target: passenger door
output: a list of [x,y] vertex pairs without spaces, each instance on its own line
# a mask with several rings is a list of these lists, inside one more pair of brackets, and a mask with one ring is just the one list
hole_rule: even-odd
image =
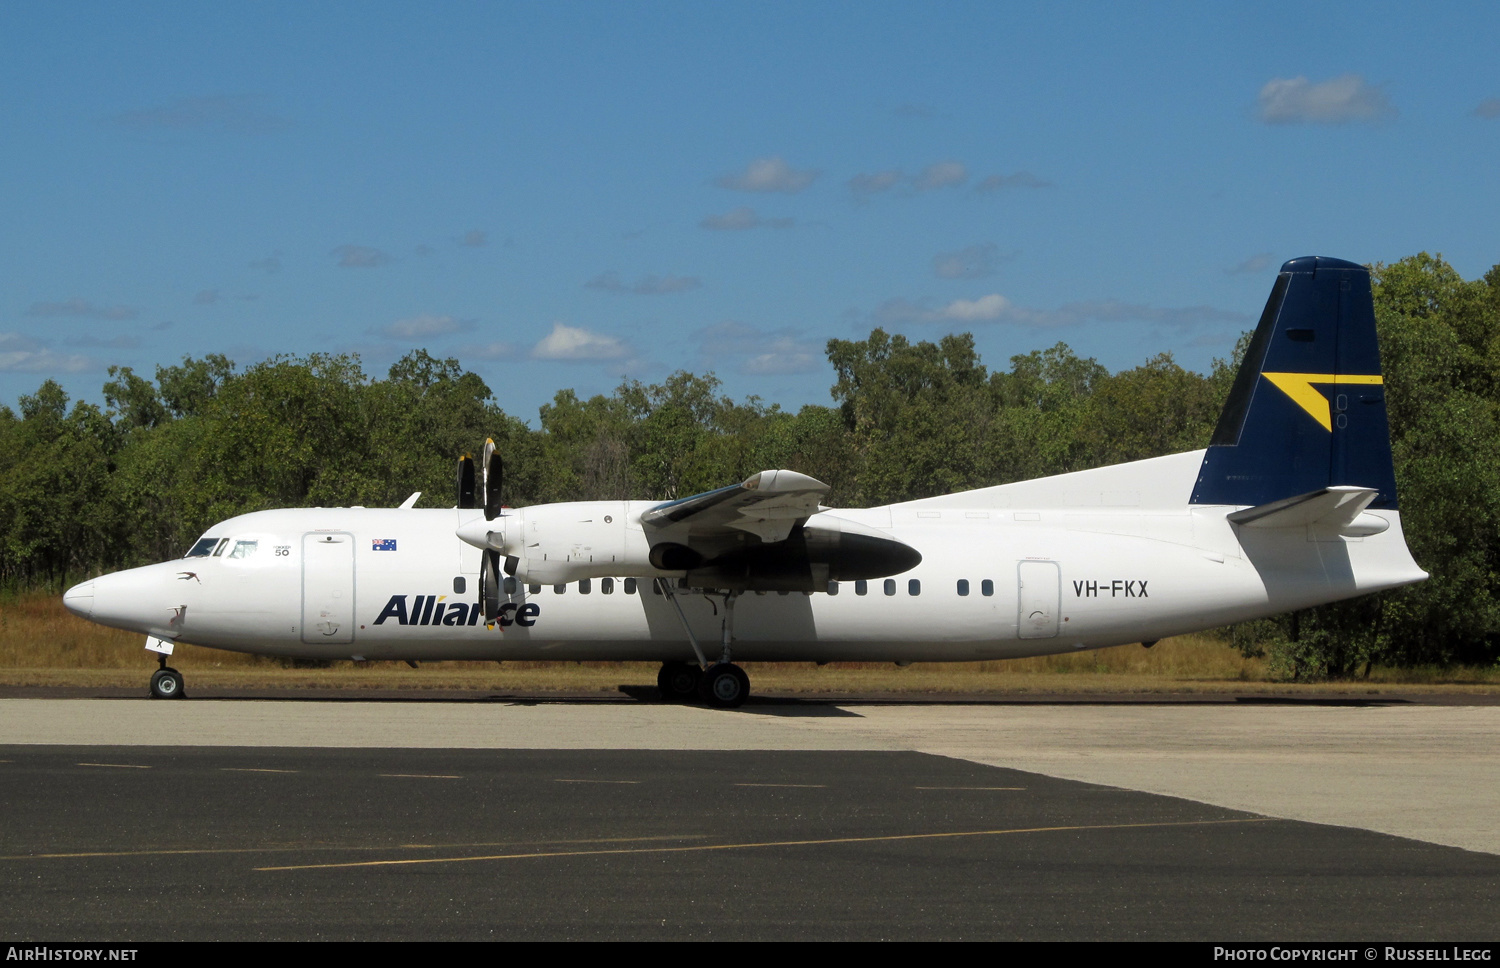
[[344,532],[315,532],[304,535],[302,551],[303,573],[303,589],[301,634],[303,642],[311,644],[336,644],[351,643],[354,639],[355,621],[354,536]]
[[1018,568],[1018,638],[1033,639],[1054,637],[1058,634],[1061,591],[1059,566],[1055,561],[1020,561]]

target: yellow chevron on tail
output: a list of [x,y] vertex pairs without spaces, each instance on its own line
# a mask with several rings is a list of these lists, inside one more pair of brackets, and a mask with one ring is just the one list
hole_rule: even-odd
[[1316,384],[1331,385],[1378,385],[1384,383],[1381,375],[1354,375],[1262,372],[1263,376],[1281,390],[1319,423],[1325,430],[1332,431],[1332,420],[1329,400],[1312,386]]

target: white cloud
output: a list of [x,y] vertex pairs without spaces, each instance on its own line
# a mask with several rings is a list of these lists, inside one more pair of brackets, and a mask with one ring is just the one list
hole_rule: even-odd
[[98,368],[99,364],[90,357],[77,354],[59,354],[48,348],[46,343],[17,333],[0,333],[0,372],[21,372],[34,373],[77,372]]
[[701,228],[719,231],[742,231],[762,227],[780,229],[793,228],[796,221],[791,217],[763,218],[749,207],[742,206],[721,215],[707,215],[699,223]]
[[1394,117],[1397,113],[1382,90],[1369,84],[1357,74],[1346,74],[1324,82],[1312,83],[1304,76],[1293,78],[1273,78],[1259,92],[1257,115],[1261,121],[1273,124],[1306,123],[1339,124],[1354,122],[1376,123]]
[[1009,316],[1015,309],[1008,299],[996,292],[971,300],[957,299],[939,308],[932,308],[899,298],[889,300],[877,308],[873,314],[874,321],[883,324],[953,322],[993,322]]
[[129,335],[120,335],[108,338],[86,334],[66,340],[70,345],[88,347],[115,349],[131,349],[138,348],[141,344],[140,338]]
[[868,173],[858,173],[845,183],[858,200],[899,188],[903,189],[905,194],[914,194],[959,186],[968,181],[969,171],[964,163],[954,160],[945,160],[928,165],[919,174],[911,175],[899,169],[890,169]]
[[974,192],[985,194],[1012,188],[1029,188],[1038,189],[1054,187],[1052,182],[1042,179],[1027,171],[1019,171],[1012,174],[996,174],[988,176],[980,181],[975,187]]
[[471,329],[475,324],[475,320],[458,320],[446,315],[421,314],[414,317],[398,320],[372,331],[389,338],[407,340],[425,338],[450,334]]
[[974,300],[955,300],[938,312],[939,318],[964,322],[991,321],[1002,318],[1011,308],[1009,300],[997,293],[991,293]]
[[797,331],[790,329],[767,331],[733,321],[726,321],[698,331],[692,338],[698,343],[700,355],[707,367],[716,368],[726,364],[743,373],[759,375],[776,375],[813,372],[823,369],[825,365],[824,343],[802,338]]
[[26,311],[26,315],[36,317],[82,317],[115,320],[134,319],[139,313],[135,308],[121,305],[109,306],[96,306],[92,302],[75,297],[62,302],[36,302]]
[[898,298],[889,300],[877,307],[871,315],[871,320],[881,325],[912,323],[1003,323],[1041,329],[1097,322],[1148,322],[1188,328],[1203,323],[1231,322],[1239,326],[1248,323],[1251,318],[1242,313],[1220,310],[1207,306],[1177,307],[1157,307],[1111,299],[1073,302],[1052,310],[1035,309],[1016,305],[997,292],[970,300],[959,299],[937,308]]
[[626,293],[640,295],[658,295],[686,291],[702,287],[700,278],[688,276],[660,276],[650,275],[643,277],[633,284],[624,284],[616,272],[605,272],[585,284],[586,288],[595,289],[617,293]]
[[873,173],[860,173],[848,180],[847,185],[856,196],[865,197],[887,191],[901,183],[905,177],[900,170],[887,170]]
[[473,344],[459,348],[460,357],[464,359],[501,360],[521,358],[527,355],[525,350],[511,343],[503,341],[495,341],[485,344]]
[[919,191],[929,191],[963,184],[969,178],[966,166],[960,162],[950,160],[935,163],[927,167],[915,180],[915,188]]
[[378,249],[371,247],[348,244],[340,246],[332,250],[330,254],[337,258],[339,267],[356,268],[376,267],[386,265],[394,261],[390,255]]
[[765,352],[752,356],[745,360],[742,369],[746,374],[777,375],[816,372],[825,367],[823,347],[813,341],[778,338],[765,347]]
[[245,96],[211,96],[184,98],[163,106],[126,112],[107,119],[116,126],[135,131],[208,129],[247,135],[267,134],[291,127],[290,122],[261,110],[255,105],[261,98]]
[[994,243],[972,245],[960,250],[938,254],[933,261],[933,274],[946,279],[977,279],[993,275],[999,263],[1014,258],[1014,253],[1001,255]]
[[1488,120],[1492,120],[1500,118],[1500,98],[1494,97],[1483,99],[1472,113],[1476,116]]
[[742,173],[725,175],[716,180],[715,184],[720,187],[738,191],[796,193],[808,187],[820,174],[819,170],[805,169],[793,169],[779,156],[753,160]]
[[631,350],[626,344],[614,337],[555,322],[551,333],[532,347],[531,356],[538,359],[586,362],[599,362],[623,359],[631,355]]
[[1271,265],[1273,258],[1272,253],[1262,252],[1251,256],[1242,262],[1230,268],[1225,269],[1224,273],[1233,275],[1258,273],[1263,271]]
[[1015,307],[1007,314],[1008,320],[1034,327],[1072,325],[1089,322],[1113,322],[1136,321],[1159,323],[1179,327],[1188,327],[1207,322],[1233,322],[1237,324],[1247,323],[1252,318],[1243,313],[1221,310],[1209,306],[1173,307],[1156,307],[1144,304],[1128,303],[1113,299],[1083,301],[1066,304],[1056,310],[1034,310]]

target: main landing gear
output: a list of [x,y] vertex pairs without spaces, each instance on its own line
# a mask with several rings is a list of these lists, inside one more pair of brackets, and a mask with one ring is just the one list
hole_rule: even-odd
[[734,608],[739,592],[728,591],[723,593],[724,609],[721,656],[715,664],[708,662],[684,614],[669,580],[659,579],[663,592],[676,610],[698,661],[696,665],[687,662],[671,661],[664,663],[658,675],[658,688],[663,698],[672,701],[685,701],[695,696],[709,706],[726,709],[740,707],[750,695],[749,678],[741,668],[731,662]]
[[152,698],[163,699],[183,698],[183,676],[176,670],[166,666],[166,656],[159,654],[159,668],[152,676],[150,682],[150,691]]

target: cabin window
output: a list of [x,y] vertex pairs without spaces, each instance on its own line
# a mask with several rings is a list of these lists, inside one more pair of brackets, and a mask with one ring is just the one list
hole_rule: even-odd
[[662,579],[652,579],[652,588],[653,594],[659,595],[663,594],[661,585]]
[[786,590],[778,590],[776,594],[779,596],[785,596],[790,593]]
[[466,579],[462,576],[456,576],[453,581],[453,588],[454,594],[464,594],[466,590]]
[[517,593],[518,584],[515,578],[510,576],[503,578],[502,586],[504,593],[508,596],[513,596]]
[[637,582],[635,578],[626,578],[624,581],[624,593],[628,595],[632,595],[636,594],[637,588]]
[[961,579],[957,581],[957,594],[960,596],[968,596],[970,591],[969,587],[969,583],[967,579]]
[[228,557],[232,559],[241,559],[249,557],[255,553],[258,547],[258,540],[238,540],[235,543]]
[[527,586],[529,594],[536,594],[540,593],[542,586],[536,583],[532,583]]
[[554,593],[560,595],[564,594],[566,589],[566,583],[560,583],[553,586]]
[[916,579],[910,579],[908,583],[908,593],[912,596],[919,596],[921,591],[920,584],[920,580]]
[[839,591],[839,583],[836,581],[828,581],[827,592],[831,597],[837,595]]
[[855,592],[857,596],[863,596],[867,594],[868,590],[868,582],[865,580],[857,580],[855,584]]
[[990,597],[994,595],[994,584],[992,580],[985,579],[981,583],[981,591],[983,596]]
[[578,589],[580,594],[589,594],[591,589],[591,579],[583,579],[578,582]]
[[199,540],[184,557],[190,558],[197,557],[206,557],[210,555],[220,539],[210,537],[206,537]]
[[606,577],[600,579],[600,590],[601,594],[612,594],[614,589],[614,578]]
[[886,579],[883,584],[883,591],[886,596],[894,596],[896,593],[896,583],[894,579]]

